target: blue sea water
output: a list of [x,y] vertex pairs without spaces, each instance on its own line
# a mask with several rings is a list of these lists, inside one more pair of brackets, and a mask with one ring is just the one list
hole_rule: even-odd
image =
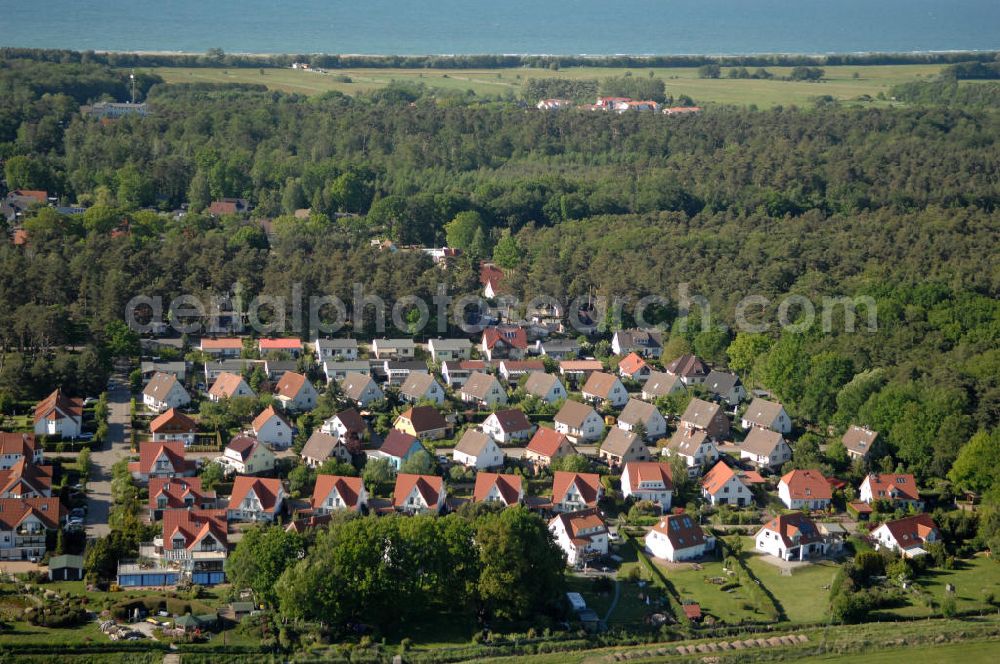
[[695,54],[891,52],[1000,49],[1000,0],[294,0],[0,0],[0,45],[75,49],[203,52],[214,46],[235,53],[475,54]]

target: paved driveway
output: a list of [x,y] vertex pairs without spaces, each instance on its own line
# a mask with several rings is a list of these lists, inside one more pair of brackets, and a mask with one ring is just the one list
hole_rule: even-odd
[[111,467],[118,461],[130,454],[128,443],[131,434],[130,415],[130,394],[120,379],[109,385],[109,424],[108,439],[100,450],[93,450],[91,455],[92,469],[90,479],[87,486],[88,492],[87,535],[92,538],[106,536],[110,531],[108,524],[109,511],[111,504]]

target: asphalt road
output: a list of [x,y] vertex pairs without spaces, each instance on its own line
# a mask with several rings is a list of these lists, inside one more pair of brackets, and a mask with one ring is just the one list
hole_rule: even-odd
[[131,433],[130,412],[130,393],[123,383],[122,378],[112,380],[108,390],[109,406],[109,424],[108,439],[100,450],[93,450],[91,454],[92,469],[90,479],[87,485],[87,537],[95,538],[105,536],[110,532],[108,520],[111,503],[111,471],[113,464],[129,455],[128,441]]

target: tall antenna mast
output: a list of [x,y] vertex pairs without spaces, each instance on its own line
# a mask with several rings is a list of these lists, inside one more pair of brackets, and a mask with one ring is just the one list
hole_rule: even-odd
[[135,80],[134,69],[130,69],[131,93],[131,103],[135,105],[136,99]]

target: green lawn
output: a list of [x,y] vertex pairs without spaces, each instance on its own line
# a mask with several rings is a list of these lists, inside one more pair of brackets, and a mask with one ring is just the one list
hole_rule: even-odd
[[[332,91],[353,95],[384,87],[393,81],[421,82],[432,88],[448,91],[472,90],[479,95],[519,95],[523,82],[530,78],[597,79],[623,75],[628,70],[613,68],[577,67],[554,71],[528,68],[447,70],[419,69],[370,69],[336,70],[324,73],[287,69],[158,68],[151,70],[169,83],[200,82],[225,82],[262,84],[272,89],[309,95]],[[818,83],[774,80],[740,80],[724,78],[729,70],[725,68],[721,79],[698,79],[697,68],[654,68],[633,70],[633,76],[653,75],[664,79],[669,95],[686,95],[703,104],[756,105],[763,108],[778,105],[810,105],[817,96],[828,95],[843,101],[854,100],[864,95],[875,97],[896,84],[933,76],[942,69],[942,65],[894,65],[890,66],[848,66],[826,67],[826,80]],[[777,77],[788,75],[790,68],[770,67],[769,71]]]
[[830,585],[839,569],[839,564],[829,561],[820,561],[796,569],[788,576],[783,575],[778,567],[764,560],[762,556],[751,552],[753,544],[751,540],[743,549],[748,552],[747,564],[764,586],[769,590],[780,605],[788,619],[793,622],[822,622],[826,618]]
[[913,585],[919,593],[929,593],[933,599],[937,608],[932,610],[922,599],[920,595],[914,594],[906,606],[891,609],[883,612],[898,616],[909,617],[925,617],[939,612],[941,603],[946,593],[946,585],[950,583],[955,587],[956,608],[958,612],[992,610],[985,600],[988,592],[996,598],[1000,598],[1000,563],[982,556],[968,560],[957,560],[953,570],[931,570],[920,575]]
[[705,580],[714,577],[730,578],[723,569],[723,563],[719,561],[698,563],[703,569],[664,569],[666,576],[673,584],[682,600],[693,600],[700,605],[703,615],[709,615],[728,623],[737,623],[744,619],[763,620],[764,616],[744,607],[744,602],[751,602],[750,596],[742,586],[727,592],[720,590],[720,585]]
[[835,664],[855,664],[862,659],[867,664],[896,664],[901,661],[910,664],[951,664],[958,661],[964,664],[992,664],[1000,659],[1000,641],[985,641],[979,642],[932,645],[926,645],[878,651],[860,656],[856,654],[812,657],[796,661]]

